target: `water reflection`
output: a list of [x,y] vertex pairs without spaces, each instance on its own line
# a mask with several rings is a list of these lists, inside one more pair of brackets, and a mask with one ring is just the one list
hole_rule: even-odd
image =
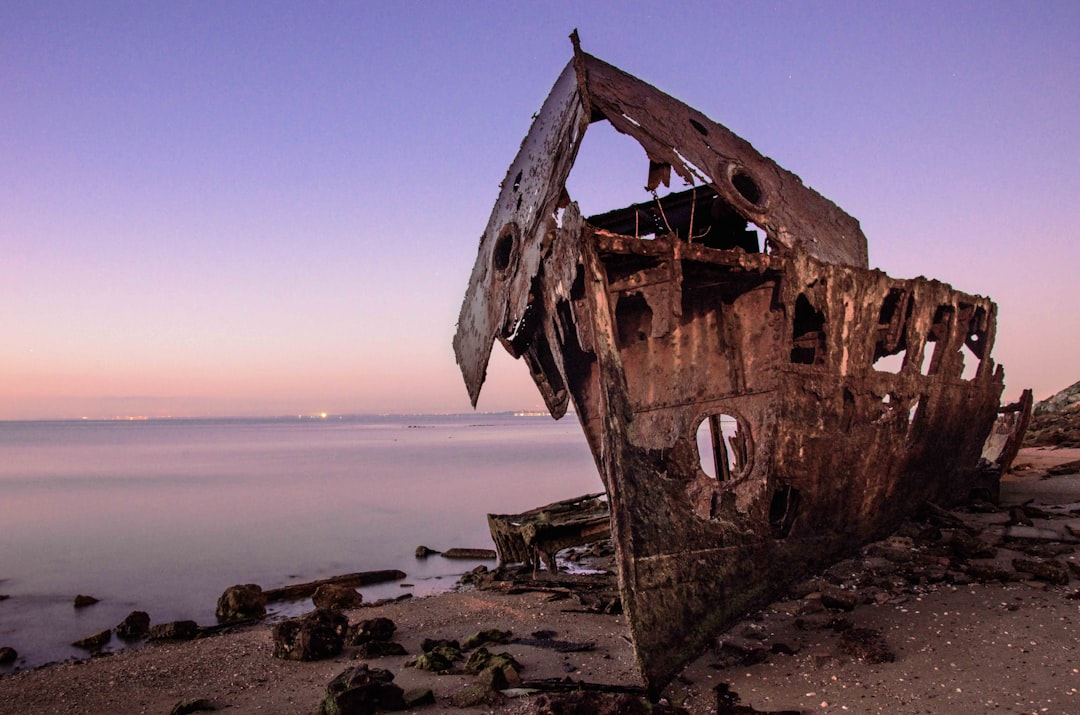
[[[0,423],[0,521],[6,534],[0,545],[1,593],[12,597],[0,603],[0,644],[15,647],[26,659],[23,667],[80,653],[62,644],[117,623],[134,608],[148,611],[155,623],[184,617],[210,624],[217,595],[232,583],[253,582],[268,587],[355,571],[400,567],[421,592],[448,585],[471,564],[413,558],[414,547],[489,546],[485,513],[518,511],[602,488],[580,429],[571,417],[558,423],[546,418],[471,415],[458,417],[357,419],[348,421],[235,420],[89,423],[79,422]],[[96,595],[102,603],[76,613],[70,604],[77,592]],[[374,588],[384,596],[400,593],[400,585]]]

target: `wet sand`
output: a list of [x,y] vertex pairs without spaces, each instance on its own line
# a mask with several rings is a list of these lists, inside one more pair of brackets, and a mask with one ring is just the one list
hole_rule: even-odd
[[[1080,713],[1080,604],[1075,577],[1068,586],[1032,579],[962,583],[947,579],[909,577],[889,585],[866,588],[854,610],[830,610],[814,602],[823,596],[814,592],[776,603],[731,628],[720,640],[729,644],[700,656],[665,692],[666,699],[695,715],[719,711],[714,687],[724,682],[748,705],[764,711],[871,713]],[[0,677],[0,713],[169,713],[179,701],[203,697],[229,713],[311,713],[317,709],[326,682],[356,663],[348,649],[336,659],[306,663],[273,659],[269,625],[261,625],[191,642],[150,646],[103,657]],[[544,593],[465,592],[450,593],[348,612],[352,621],[386,615],[399,626],[395,639],[415,655],[423,638],[463,639],[480,630],[496,627],[526,638],[540,630],[554,631],[557,639],[596,643],[592,651],[567,653],[521,644],[491,647],[492,652],[510,652],[523,666],[524,679],[564,678],[620,685],[638,685],[625,617],[582,613],[573,600],[552,600]],[[1003,483],[1002,502],[1005,507],[1034,500],[1037,505],[1080,503],[1080,474],[1044,478],[1048,466],[1080,459],[1080,450],[1024,449],[1014,471]],[[438,702],[417,712],[462,712],[450,699],[475,679],[463,674],[439,675],[404,667],[407,657],[395,656],[365,661],[393,672],[401,688],[430,687]],[[534,713],[535,695],[523,695],[499,705],[471,707],[464,712]],[[881,646],[894,659],[874,664],[874,651],[850,647],[850,633],[879,633]],[[842,563],[829,572],[863,568],[882,561],[869,550],[865,559]],[[1000,531],[1003,513],[973,516]],[[1056,558],[1080,565],[1075,549]],[[1011,560],[1015,552],[1001,547],[998,559]],[[1051,521],[1062,528],[1080,517]],[[902,539],[881,548],[906,548]]]

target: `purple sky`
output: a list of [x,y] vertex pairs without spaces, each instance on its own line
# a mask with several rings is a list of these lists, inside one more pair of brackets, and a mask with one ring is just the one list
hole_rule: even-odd
[[[870,243],[870,263],[899,278],[924,274],[997,300],[1000,313],[995,359],[1006,367],[1006,399],[1031,386],[1040,399],[1080,379],[1077,276],[1080,259],[1080,2],[1034,3],[685,3],[629,5],[625,3],[466,3],[279,3],[262,2],[2,3],[0,17],[0,419],[134,415],[219,415],[468,410],[449,343],[478,242],[507,166],[571,49],[567,34],[577,26],[585,50],[647,80],[725,124],[860,220]],[[581,172],[570,177],[586,213],[623,204],[609,178],[628,165],[644,179],[643,155],[596,131],[586,136]],[[531,408],[541,404],[525,368],[497,350],[480,410]]]

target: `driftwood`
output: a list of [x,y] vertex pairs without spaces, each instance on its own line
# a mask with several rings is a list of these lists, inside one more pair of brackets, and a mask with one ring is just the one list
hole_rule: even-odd
[[341,575],[329,578],[303,583],[290,585],[275,589],[271,589],[263,592],[268,603],[285,600],[298,600],[310,597],[321,585],[338,585],[356,587],[404,579],[407,575],[399,570],[379,570]]
[[456,559],[479,560],[494,560],[497,556],[495,551],[490,549],[472,548],[452,548],[440,554],[445,558]]
[[592,683],[584,681],[577,681],[567,678],[548,678],[544,679],[522,680],[521,688],[540,691],[555,692],[589,691],[598,692],[623,693],[645,697],[649,694],[643,686],[622,685],[618,684]]
[[487,578],[477,585],[483,589],[501,591],[511,595],[532,592],[546,593],[565,596],[585,594],[605,594],[618,595],[618,587],[613,575],[608,573],[592,574],[572,574],[560,572],[546,579],[535,579],[515,574],[512,570],[500,569],[489,573]]
[[582,643],[559,640],[548,638],[516,638],[510,641],[513,644],[524,645],[556,651],[562,653],[579,652],[583,652],[595,650],[596,646],[594,642],[582,642]]

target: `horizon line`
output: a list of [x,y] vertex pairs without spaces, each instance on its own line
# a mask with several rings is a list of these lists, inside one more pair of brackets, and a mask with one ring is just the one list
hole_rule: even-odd
[[[533,408],[502,410],[462,412],[378,412],[320,413],[261,415],[195,415],[179,416],[119,415],[111,417],[90,417],[86,416],[72,417],[4,418],[0,418],[0,423],[37,422],[142,422],[233,420],[266,420],[326,421],[350,418],[423,417],[435,417],[483,415],[510,415],[520,417],[536,417],[551,416],[549,411]],[[571,415],[576,413],[569,408],[565,414]]]

